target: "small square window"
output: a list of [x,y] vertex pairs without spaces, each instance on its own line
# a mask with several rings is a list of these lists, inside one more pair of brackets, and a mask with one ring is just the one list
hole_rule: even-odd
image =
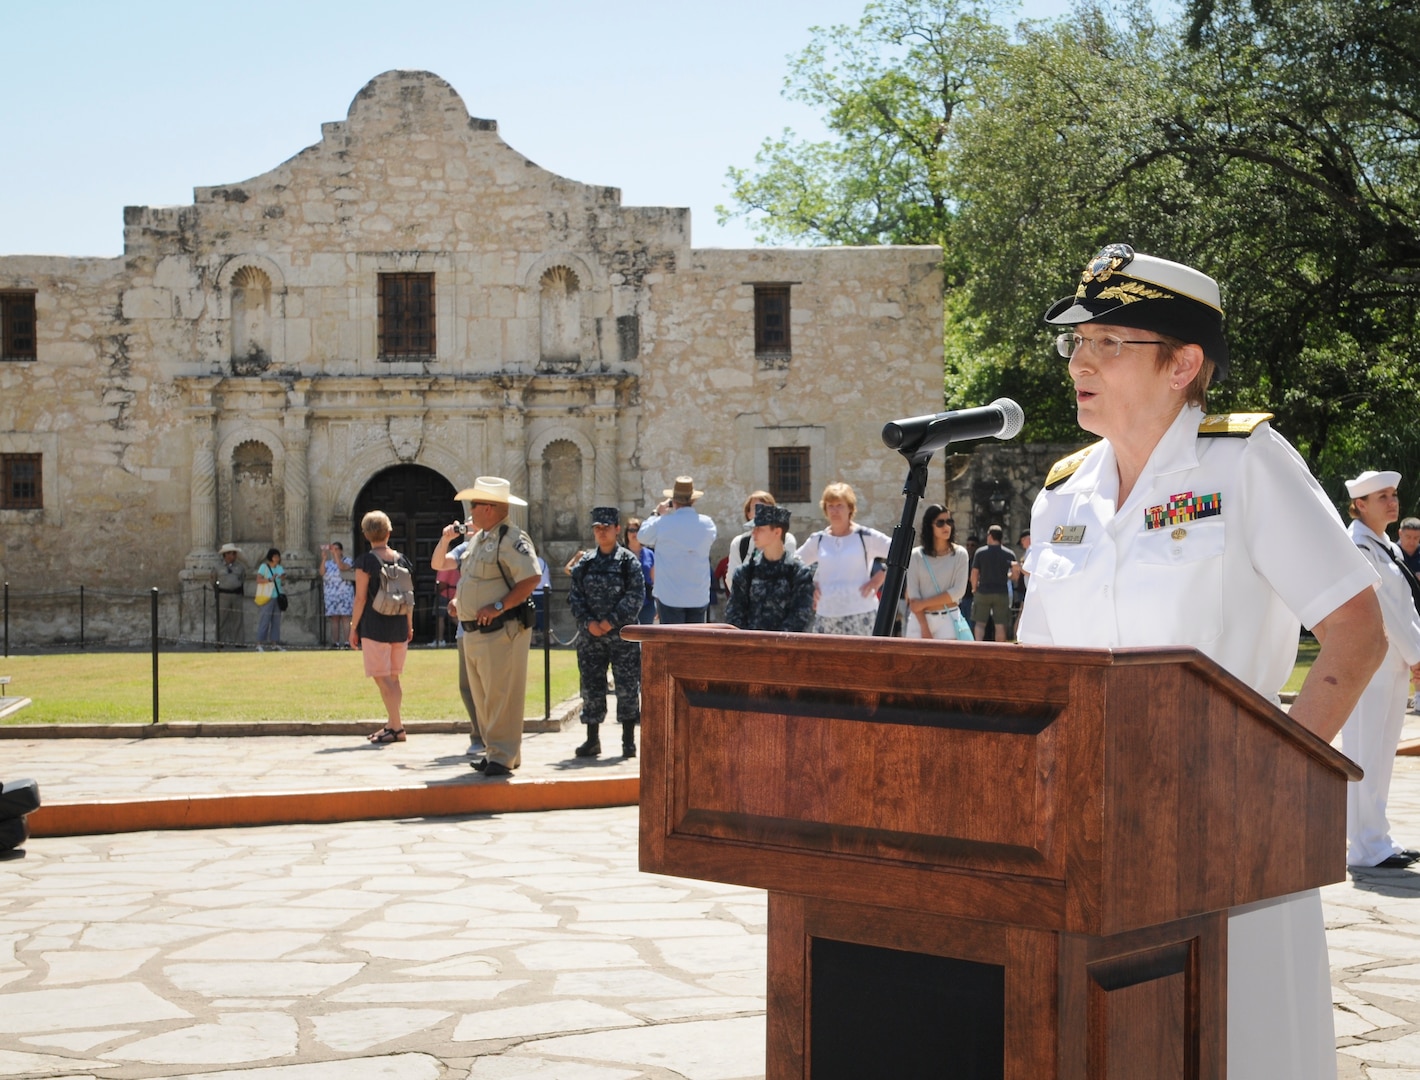
[[43,505],[42,496],[41,454],[0,454],[0,509],[17,510],[41,509]]
[[772,447],[768,449],[769,461],[769,489],[779,503],[799,503],[811,501],[810,453],[808,447]]
[[755,352],[757,357],[788,357],[791,352],[790,325],[790,287],[786,285],[756,285],[754,289],[755,303]]
[[7,361],[37,359],[35,292],[0,292],[0,360]]
[[387,273],[379,275],[378,350],[380,359],[391,360],[408,358],[431,359],[436,356],[434,273]]

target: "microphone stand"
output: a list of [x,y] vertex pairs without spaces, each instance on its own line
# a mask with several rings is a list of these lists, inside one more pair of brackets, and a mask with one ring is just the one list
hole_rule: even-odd
[[903,490],[905,498],[901,520],[894,529],[887,561],[887,568],[872,636],[892,637],[896,611],[904,591],[906,575],[915,538],[914,523],[919,502],[925,493],[933,450],[919,451],[904,454],[910,464]]

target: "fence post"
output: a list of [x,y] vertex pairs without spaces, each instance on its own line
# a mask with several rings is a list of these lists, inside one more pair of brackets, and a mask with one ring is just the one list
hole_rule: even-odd
[[155,726],[159,721],[159,614],[158,609],[159,591],[158,587],[153,587],[150,594],[151,600],[151,643],[152,665],[152,722]]

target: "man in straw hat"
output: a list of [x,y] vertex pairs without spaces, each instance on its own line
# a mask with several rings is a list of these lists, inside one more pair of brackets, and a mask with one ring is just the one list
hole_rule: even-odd
[[241,549],[233,543],[225,543],[219,550],[221,561],[213,575],[217,614],[217,640],[220,645],[241,643],[243,636],[244,618],[242,600],[245,578],[245,568],[241,559]]
[[639,542],[655,551],[655,574],[653,592],[661,624],[702,623],[707,621],[711,584],[710,551],[718,533],[713,519],[697,512],[692,504],[705,493],[695,489],[691,476],[679,476],[673,488],[664,490],[665,499],[657,506],[653,515],[641,524]]
[[[455,600],[465,636],[463,656],[487,755],[471,765],[487,778],[506,777],[519,766],[531,622],[528,600],[542,577],[535,550],[526,532],[506,522],[510,505],[527,506],[525,501],[511,494],[507,479],[484,476],[455,497],[470,505],[470,519],[477,530],[468,537],[469,553],[462,561]],[[459,535],[458,524],[447,524],[430,560],[436,572],[454,564],[446,556],[451,541]]]

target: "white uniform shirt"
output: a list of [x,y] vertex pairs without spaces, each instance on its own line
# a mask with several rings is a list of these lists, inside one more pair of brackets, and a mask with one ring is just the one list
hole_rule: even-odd
[[[1107,441],[1097,445],[1072,477],[1039,495],[1032,510],[1032,544],[1023,567],[1032,576],[1017,634],[1023,643],[1091,647],[1189,645],[1197,648],[1263,695],[1274,699],[1295,665],[1299,623],[1310,628],[1378,579],[1342,526],[1335,509],[1293,448],[1263,421],[1248,437],[1198,437],[1203,410],[1186,406],[1161,439],[1124,505],[1119,507],[1116,456]],[[1146,513],[1182,494],[1205,503],[1216,495],[1218,513],[1151,527]]]
[[1390,650],[1402,659],[1407,667],[1420,663],[1420,620],[1408,582],[1399,566],[1386,554],[1387,550],[1397,559],[1402,558],[1402,551],[1387,538],[1376,533],[1357,519],[1351,523],[1349,536],[1378,572],[1381,582],[1378,593]]
[[[1098,443],[1072,477],[1038,496],[1032,512],[1032,544],[1023,567],[1032,576],[1018,631],[1022,643],[1088,647],[1192,645],[1264,695],[1275,699],[1295,664],[1299,623],[1312,627],[1346,601],[1377,583],[1376,572],[1352,543],[1334,508],[1292,447],[1263,422],[1247,437],[1199,437],[1202,410],[1186,406],[1161,439],[1125,504],[1119,507],[1116,457],[1108,442]],[[1229,911],[1227,1075],[1256,1080],[1334,1080],[1336,1071],[1329,974],[1319,893],[1311,890]],[[1168,505],[1175,495],[1199,501],[1208,515],[1170,523]]]

